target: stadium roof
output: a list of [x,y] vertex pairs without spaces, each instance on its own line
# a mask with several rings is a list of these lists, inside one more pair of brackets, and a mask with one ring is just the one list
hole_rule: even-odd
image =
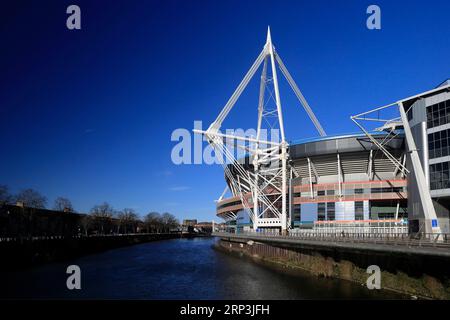
[[[293,140],[289,141],[289,145],[301,144],[305,143],[323,141],[340,139],[354,137],[366,137],[366,133],[356,132],[354,133],[349,133],[334,135],[330,135],[323,137],[314,137],[302,139]],[[370,132],[371,134],[375,136],[380,135],[384,136],[387,134],[376,131],[374,132]]]

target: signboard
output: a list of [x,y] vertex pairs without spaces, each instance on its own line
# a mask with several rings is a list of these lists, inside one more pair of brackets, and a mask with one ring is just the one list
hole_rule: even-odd
[[431,220],[432,224],[432,228],[437,228],[438,226],[438,220],[437,219],[433,219]]

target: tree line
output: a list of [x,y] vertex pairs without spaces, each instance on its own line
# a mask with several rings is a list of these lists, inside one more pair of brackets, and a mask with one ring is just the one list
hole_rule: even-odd
[[[88,215],[82,219],[83,228],[87,234],[87,230],[95,230],[95,232],[103,234],[118,233],[127,233],[146,232],[150,233],[159,232],[168,232],[174,228],[178,228],[180,224],[174,215],[167,212],[161,214],[157,212],[151,212],[147,214],[141,219],[139,214],[133,208],[125,208],[121,210],[115,210],[107,201],[92,207]],[[4,185],[0,185],[0,205],[22,203],[24,207],[39,209],[47,209],[48,199],[33,188],[25,189],[14,195],[10,193],[8,187]],[[71,201],[65,197],[57,197],[53,204],[52,210],[64,212],[76,213]]]

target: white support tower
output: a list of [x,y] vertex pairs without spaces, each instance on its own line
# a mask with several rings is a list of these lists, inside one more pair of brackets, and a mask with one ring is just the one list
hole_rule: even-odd
[[[214,149],[216,153],[224,156],[223,168],[230,184],[230,189],[234,196],[239,196],[242,203],[252,221],[254,231],[262,227],[279,228],[285,233],[290,227],[290,219],[288,205],[288,174],[290,170],[288,166],[288,144],[285,137],[282,109],[277,72],[278,66],[314,125],[321,136],[326,136],[325,132],[273,46],[269,27],[266,42],[261,52],[218,116],[206,131],[194,130],[195,133],[203,134]],[[246,87],[261,65],[263,65],[260,83],[256,137],[247,137],[225,134],[219,131],[224,121]],[[226,141],[245,141],[249,146],[241,146],[249,156],[253,169],[249,170],[243,166],[228,148]],[[261,134],[263,123],[267,123],[273,130],[275,125],[279,131],[279,137],[263,140]],[[271,94],[269,98],[274,98],[276,108],[270,110],[265,98],[266,90]],[[269,64],[271,73],[270,78],[268,74]]]

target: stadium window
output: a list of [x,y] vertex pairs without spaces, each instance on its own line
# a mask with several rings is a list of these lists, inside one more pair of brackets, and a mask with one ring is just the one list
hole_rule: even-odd
[[450,129],[437,132],[428,134],[428,138],[429,158],[431,159],[450,155]]
[[327,220],[330,221],[334,221],[335,219],[335,203],[333,202],[328,202],[327,205]]
[[446,189],[450,188],[450,176],[449,174],[450,162],[445,162],[443,163],[438,163],[430,165],[430,189],[433,190],[442,189]]
[[301,219],[301,205],[299,204],[297,204],[293,206],[293,220],[296,221],[300,221]]
[[325,191],[323,190],[318,190],[317,193],[318,196],[325,196]]
[[382,188],[371,188],[371,193],[382,193]]
[[355,220],[363,220],[364,218],[364,202],[362,201],[355,201],[354,205],[355,207]]
[[449,123],[450,123],[450,100],[447,100],[442,102],[426,107],[427,116],[427,128],[431,128]]
[[354,193],[357,194],[363,194],[363,189],[362,188],[358,188],[354,190]]
[[344,195],[354,195],[354,189],[344,189]]
[[335,190],[327,190],[327,195],[335,195]]
[[378,214],[378,219],[382,219],[380,220],[387,219],[392,219],[394,216],[394,214],[390,213],[385,213],[381,212],[379,213]]
[[318,221],[324,221],[325,219],[326,208],[326,204],[324,203],[318,203]]

